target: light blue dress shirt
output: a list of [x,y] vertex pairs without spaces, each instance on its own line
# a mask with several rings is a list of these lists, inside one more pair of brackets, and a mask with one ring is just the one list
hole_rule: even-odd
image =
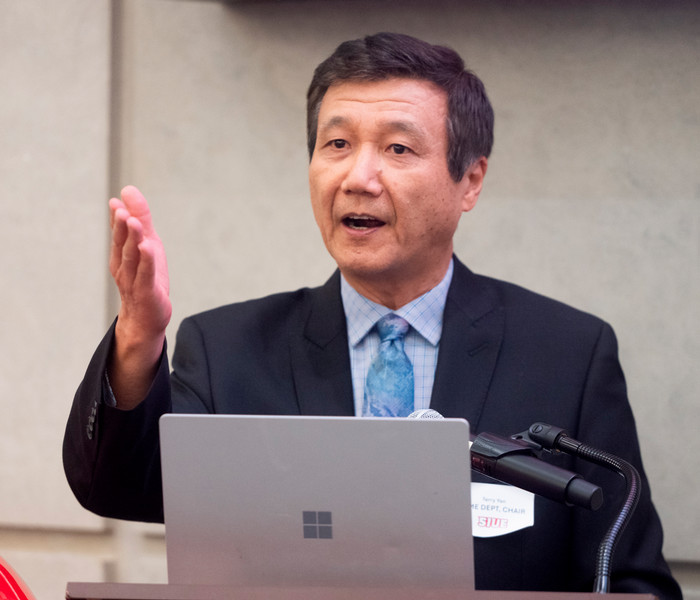
[[362,296],[341,276],[341,295],[346,317],[348,336],[355,410],[355,415],[362,416],[362,411],[365,382],[369,367],[378,350],[379,337],[374,326],[379,319],[392,311],[406,320],[411,326],[405,338],[404,349],[413,366],[414,374],[414,410],[429,408],[438,356],[439,344],[442,332],[443,316],[447,294],[453,274],[453,262],[451,261],[442,282],[421,296],[400,308],[393,311]]

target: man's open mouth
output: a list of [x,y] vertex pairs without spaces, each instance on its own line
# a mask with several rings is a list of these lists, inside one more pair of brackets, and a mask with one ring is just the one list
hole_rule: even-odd
[[376,218],[368,216],[347,216],[342,221],[344,225],[352,229],[359,230],[364,230],[381,227],[386,223]]

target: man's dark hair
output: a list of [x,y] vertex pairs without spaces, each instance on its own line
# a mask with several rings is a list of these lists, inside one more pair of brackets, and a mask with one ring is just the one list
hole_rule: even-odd
[[453,49],[428,43],[407,35],[392,33],[380,33],[367,37],[342,43],[333,54],[317,67],[307,93],[307,137],[309,156],[312,157],[316,142],[319,112],[322,99],[331,85],[346,81],[380,81],[396,77],[430,81],[446,91],[448,104],[447,131],[448,146],[447,155],[448,168],[451,176],[455,181],[460,181],[468,167],[482,156],[489,157],[493,143],[493,111],[482,82],[477,76],[465,68],[462,58]]

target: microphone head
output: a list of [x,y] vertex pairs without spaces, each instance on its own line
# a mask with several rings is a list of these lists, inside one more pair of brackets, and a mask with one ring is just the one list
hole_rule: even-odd
[[442,419],[444,418],[441,414],[436,411],[432,409],[422,409],[413,412],[407,416],[408,419]]

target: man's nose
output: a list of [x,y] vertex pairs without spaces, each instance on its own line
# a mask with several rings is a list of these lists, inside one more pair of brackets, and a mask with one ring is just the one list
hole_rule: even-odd
[[368,147],[366,148],[361,148],[348,159],[348,170],[341,185],[342,191],[347,193],[364,194],[375,196],[381,195],[382,189],[381,178],[382,168],[381,159],[378,155],[376,149]]

